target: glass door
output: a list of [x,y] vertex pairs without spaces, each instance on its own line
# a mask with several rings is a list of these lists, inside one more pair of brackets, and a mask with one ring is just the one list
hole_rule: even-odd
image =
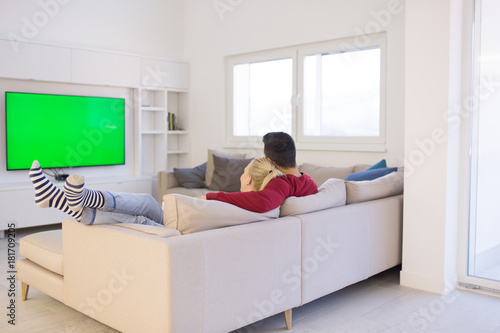
[[466,283],[474,284],[474,288],[493,289],[500,291],[500,118],[500,34],[500,0],[476,0],[475,5],[473,47],[473,68],[471,97],[470,158],[470,174],[469,239],[467,273]]

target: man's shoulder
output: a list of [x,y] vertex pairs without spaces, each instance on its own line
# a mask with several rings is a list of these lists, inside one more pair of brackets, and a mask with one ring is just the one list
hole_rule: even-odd
[[316,184],[312,177],[308,175],[305,173],[301,173],[301,177],[296,177],[298,181],[299,182],[308,184],[312,184],[316,185]]
[[317,185],[313,178],[308,175],[304,173],[302,173],[302,183],[302,191],[303,189],[302,195],[304,196],[317,193],[318,186]]
[[302,172],[300,177],[298,177],[290,174],[286,174],[282,176],[277,177],[271,180],[270,182],[282,182],[299,184],[302,183],[315,183],[312,177]]
[[299,177],[292,175],[286,175],[274,178],[268,185],[272,184],[272,186],[288,186],[294,190],[301,190],[307,193],[313,194],[317,192],[317,186],[313,178],[306,174],[302,172],[301,177]]

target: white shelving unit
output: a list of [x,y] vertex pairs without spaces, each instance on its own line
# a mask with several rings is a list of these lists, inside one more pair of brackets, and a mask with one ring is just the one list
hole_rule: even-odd
[[176,115],[177,119],[178,130],[171,131],[167,131],[167,162],[166,169],[170,170],[176,167],[189,167],[189,155],[190,149],[188,123],[187,93],[182,91],[173,91],[171,90],[167,92],[167,112],[171,112]]
[[[138,104],[137,102],[136,122],[139,132],[136,136],[137,140],[136,146],[139,150],[136,161],[136,169],[139,175],[145,175],[156,176],[158,171],[170,169],[177,167],[187,167],[189,164],[189,133],[186,127],[188,122],[187,115],[187,92],[171,90],[161,88],[143,87],[138,89],[137,96]],[[179,130],[168,131],[167,120],[167,115],[170,111],[177,116],[177,122]]]

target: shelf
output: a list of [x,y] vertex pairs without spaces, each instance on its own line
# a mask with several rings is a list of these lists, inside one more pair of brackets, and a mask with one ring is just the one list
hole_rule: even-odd
[[141,109],[144,111],[156,111],[163,112],[167,110],[163,107],[146,106],[142,106]]
[[171,135],[175,135],[188,134],[188,131],[184,130],[167,130],[167,134]]
[[164,134],[167,132],[163,130],[145,130],[147,131],[142,131],[141,134],[152,135]]
[[172,151],[167,151],[167,154],[171,155],[176,154],[187,154],[190,152],[186,150],[170,150]]

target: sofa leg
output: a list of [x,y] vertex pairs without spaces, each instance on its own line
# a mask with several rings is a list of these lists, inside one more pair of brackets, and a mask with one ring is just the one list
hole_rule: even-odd
[[285,317],[285,318],[287,330],[291,330],[292,326],[292,309],[291,309],[284,311]]
[[26,300],[28,295],[29,285],[24,283],[23,281],[22,283],[22,300],[24,301]]

